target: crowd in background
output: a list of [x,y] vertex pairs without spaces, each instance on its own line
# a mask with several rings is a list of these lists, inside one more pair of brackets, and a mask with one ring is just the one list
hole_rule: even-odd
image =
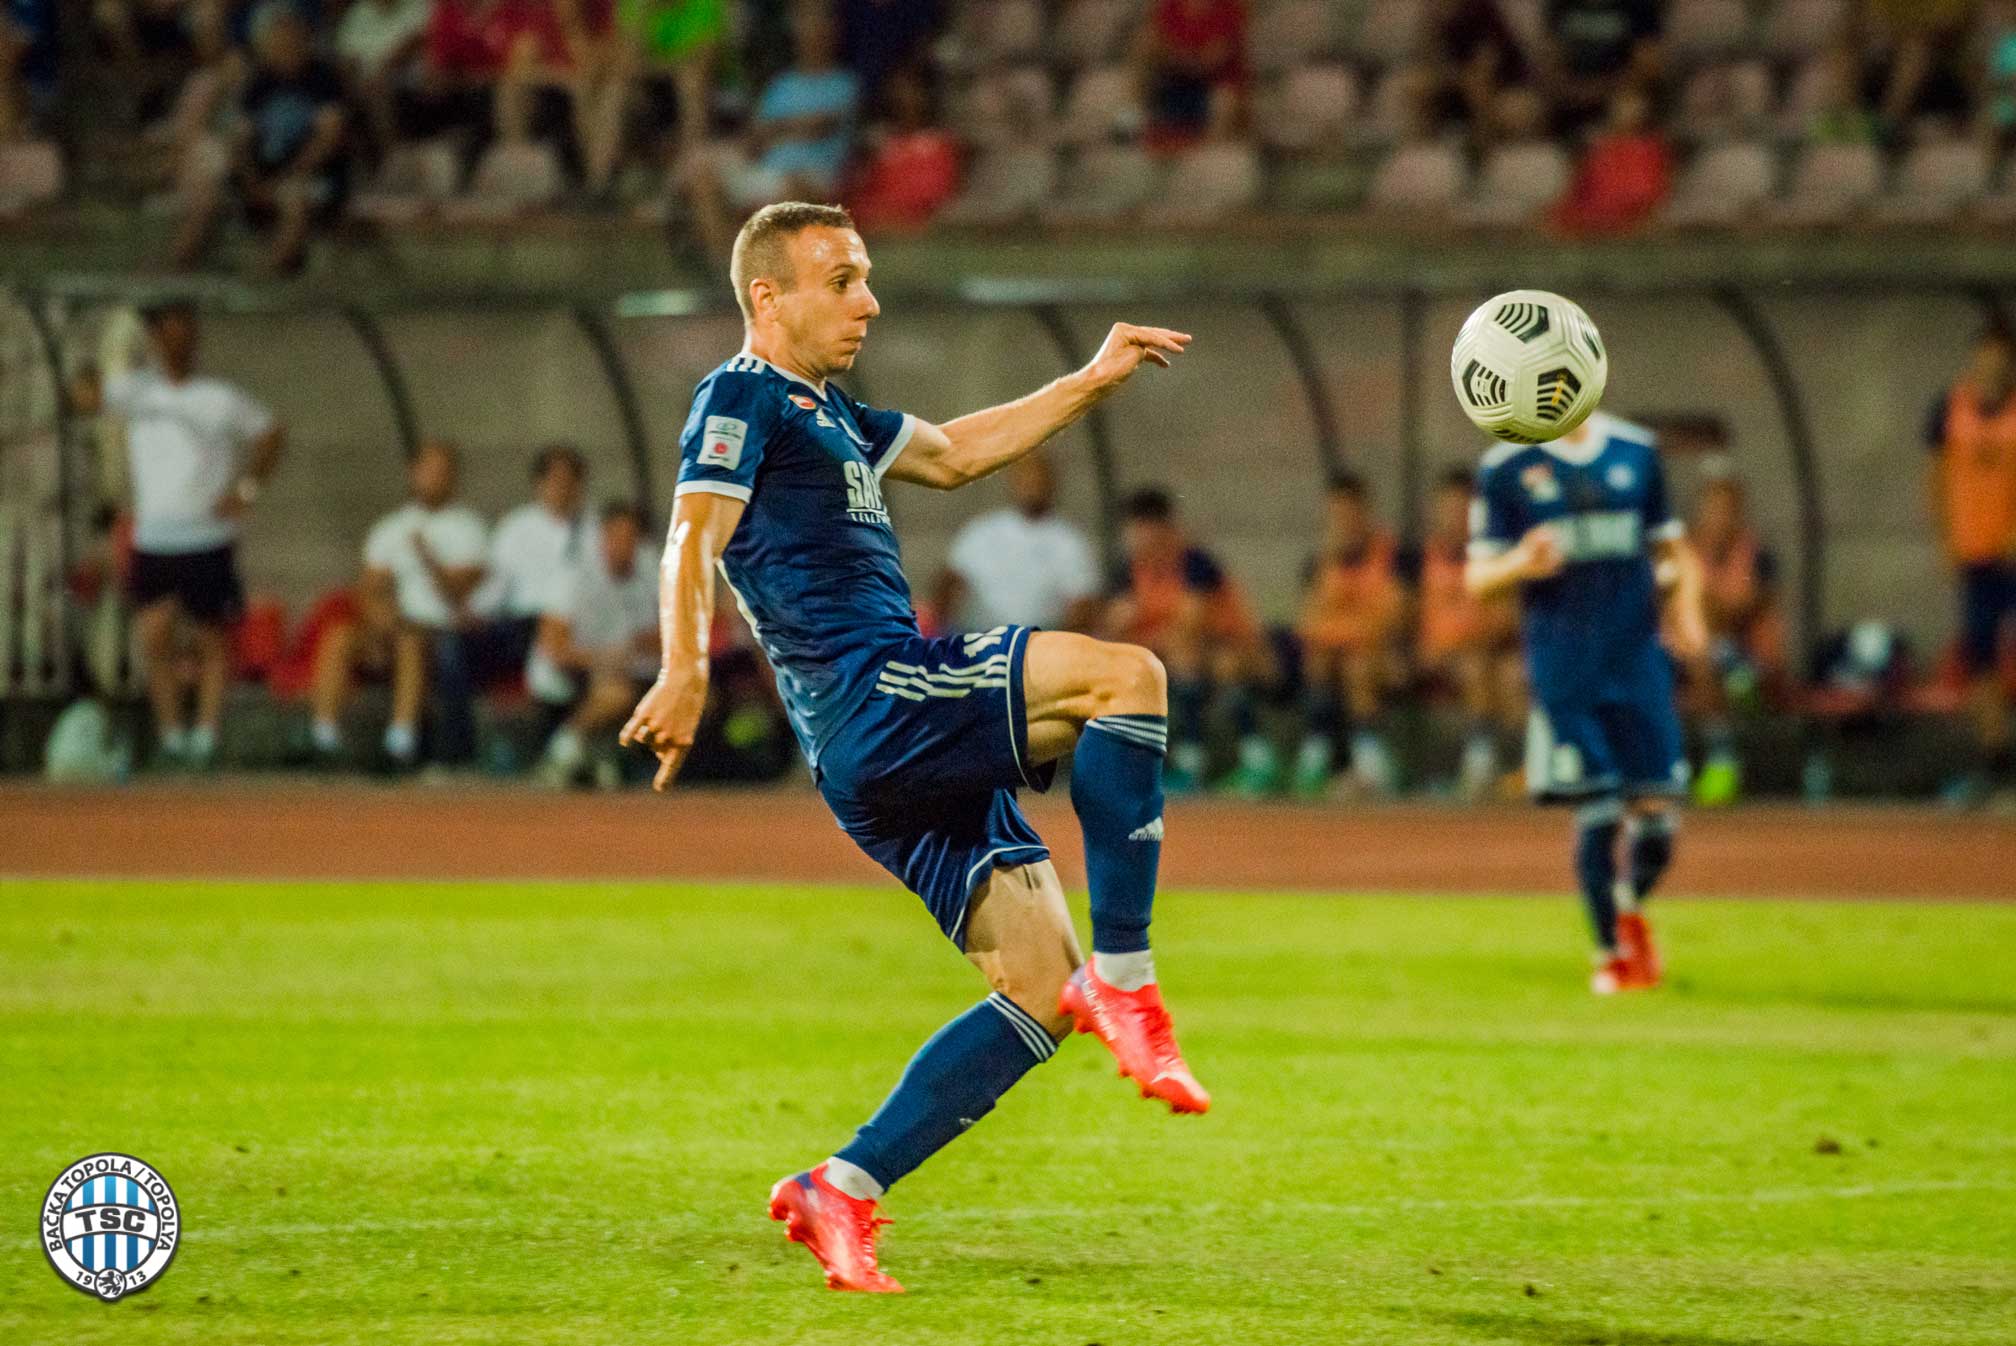
[[[612,493],[594,506],[585,458],[564,442],[528,450],[529,497],[492,524],[459,497],[460,448],[443,437],[424,437],[407,463],[404,499],[357,540],[359,564],[292,617],[270,600],[249,603],[238,572],[238,531],[285,455],[286,429],[250,392],[201,372],[196,313],[173,302],[145,311],[146,359],[110,378],[85,368],[69,392],[72,413],[118,417],[130,463],[131,506],[72,583],[114,583],[126,596],[151,718],[154,764],[202,769],[217,761],[229,683],[260,681],[303,725],[294,760],[323,768],[535,770],[549,784],[618,784],[645,764],[618,752],[614,733],[659,665],[658,568],[649,509]],[[1252,602],[1242,559],[1215,551],[1165,486],[1140,486],[1120,501],[1113,555],[1059,511],[1057,474],[1041,451],[1007,470],[1008,504],[970,519],[952,539],[942,571],[919,584],[918,621],[927,634],[983,630],[1009,623],[1082,631],[1152,648],[1170,674],[1169,789],[1380,797],[1423,786],[1474,799],[1515,791],[1526,707],[1514,606],[1475,598],[1463,582],[1473,494],[1469,473],[1453,469],[1434,483],[1417,536],[1385,519],[1367,482],[1348,473],[1331,480],[1292,616],[1270,624]],[[1955,799],[1983,799],[2016,773],[2016,338],[1992,327],[1928,411],[1929,482],[1961,606],[1952,645],[1916,664],[1883,631],[1809,632],[1810,658],[1791,650],[1776,560],[1724,452],[1696,466],[1687,531],[1703,563],[1710,646],[1680,666],[1683,704],[1698,743],[1697,800],[1729,803],[1742,789],[1738,725],[1759,712],[1839,714],[1876,704],[1960,713],[1978,746],[1949,782]],[[794,753],[765,665],[733,605],[723,605],[712,637],[713,694],[695,764],[703,776],[760,780],[787,770]],[[1422,761],[1422,712],[1461,740],[1447,768]]]
[[[1721,222],[1773,189],[1745,178],[1747,158],[1705,154],[1715,144],[1799,150],[1850,144],[1901,157],[1917,147],[1968,144],[1976,157],[1933,154],[1898,171],[1898,188],[1954,210],[1989,187],[1990,162],[2016,143],[2016,6],[2003,0],[1251,0],[97,0],[86,33],[60,33],[58,0],[11,0],[0,24],[0,142],[43,132],[92,153],[107,142],[81,133],[122,98],[141,175],[170,190],[179,218],[173,260],[198,266],[221,221],[241,219],[264,233],[270,270],[294,269],[312,230],[368,200],[378,220],[405,219],[468,192],[467,218],[493,220],[525,206],[639,211],[718,251],[743,213],[780,197],[844,198],[870,232],[919,228],[940,219],[979,224],[1155,212],[1176,223],[1218,210],[1377,207],[1571,231],[1628,230],[1662,215]],[[1881,185],[1858,181],[1878,160],[1809,155],[1788,177],[1825,210],[1843,192],[1851,208]],[[60,98],[67,57],[115,71],[87,97]]]

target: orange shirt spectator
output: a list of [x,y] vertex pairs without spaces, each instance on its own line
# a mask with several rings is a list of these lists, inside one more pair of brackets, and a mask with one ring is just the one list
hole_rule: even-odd
[[1299,633],[1307,644],[1332,649],[1360,650],[1377,645],[1393,631],[1402,604],[1397,569],[1397,544],[1389,532],[1375,528],[1351,544],[1328,550],[1312,562]]
[[1928,427],[1928,445],[1939,458],[1938,502],[1945,525],[1947,547],[1953,560],[1962,565],[2007,562],[2016,557],[2016,394],[2005,384],[1996,399],[1985,397],[1975,379],[1959,380],[1934,409]]
[[1704,603],[1711,636],[1718,641],[1728,641],[1760,671],[1768,676],[1781,674],[1785,666],[1786,631],[1776,592],[1777,562],[1747,519],[1742,486],[1731,478],[1709,482],[1702,492],[1690,533],[1703,567]]

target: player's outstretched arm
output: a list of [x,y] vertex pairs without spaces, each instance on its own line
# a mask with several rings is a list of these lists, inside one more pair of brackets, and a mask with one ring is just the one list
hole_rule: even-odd
[[704,706],[709,674],[709,646],[714,612],[716,567],[744,512],[744,501],[711,492],[691,491],[677,497],[661,568],[659,609],[662,664],[659,676],[645,693],[618,737],[621,745],[640,744],[654,751],[661,763],[652,786],[661,792],[672,782],[692,745]]
[[1127,381],[1145,362],[1167,367],[1190,343],[1191,335],[1169,329],[1120,323],[1113,326],[1097,354],[1087,365],[1018,400],[960,417],[941,426],[919,422],[911,440],[888,471],[893,478],[941,489],[950,489],[977,480],[1019,459],[1074,422]]

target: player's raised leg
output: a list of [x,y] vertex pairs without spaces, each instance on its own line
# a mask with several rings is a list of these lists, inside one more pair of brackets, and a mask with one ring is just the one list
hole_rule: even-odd
[[1161,1098],[1177,1112],[1205,1112],[1210,1098],[1184,1062],[1159,992],[1148,938],[1163,831],[1162,765],[1167,743],[1168,682],[1159,659],[1141,647],[1107,643],[1068,633],[1042,632],[1031,636],[1023,672],[1030,753],[1039,764],[1072,754],[1071,798],[1084,836],[1094,941],[1093,959],[1064,987],[1060,1004],[1081,1032],[1095,1032],[1117,1057],[1123,1075],[1134,1078],[1145,1096]]
[[999,1098],[1035,1065],[1050,1058],[1069,1025],[1057,1005],[1065,981],[1083,961],[1060,883],[1049,861],[996,870],[967,908],[964,951],[993,988],[987,997],[941,1028],[914,1056],[891,1094],[850,1143],[822,1165],[780,1181],[771,1192],[771,1215],[820,1260],[831,1288],[877,1292],[897,1292],[903,1288],[879,1269],[875,1242],[884,1223],[876,1204],[887,1189],[993,1109]]

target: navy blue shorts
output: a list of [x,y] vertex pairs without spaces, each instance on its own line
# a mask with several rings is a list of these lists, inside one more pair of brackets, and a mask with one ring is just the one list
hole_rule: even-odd
[[1579,802],[1614,794],[1637,798],[1683,794],[1689,778],[1681,726],[1674,702],[1674,677],[1671,663],[1662,648],[1650,644],[1622,675],[1590,690],[1594,694],[1550,702],[1536,697],[1529,718],[1526,770],[1528,792],[1540,802]]
[[887,655],[868,699],[821,748],[814,779],[842,829],[867,853],[921,898],[947,936],[962,948],[966,914],[972,896],[997,867],[1034,863],[1050,854],[1015,802],[1018,788],[1047,789],[1055,768],[1030,764],[1022,673],[1030,627],[1008,626],[977,634],[907,642]]
[[1965,567],[1961,576],[1961,653],[1968,673],[1978,675],[1990,672],[1997,667],[2000,643],[2006,631],[2016,623],[2016,563],[1984,563]]

